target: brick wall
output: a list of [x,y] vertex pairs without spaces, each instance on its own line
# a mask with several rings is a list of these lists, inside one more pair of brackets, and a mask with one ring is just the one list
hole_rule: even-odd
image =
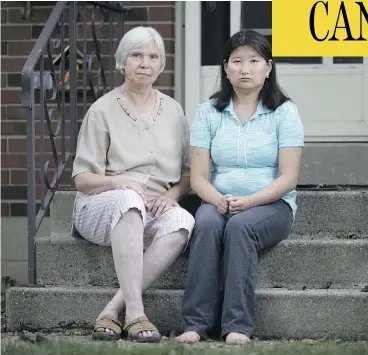
[[[1,208],[2,216],[26,216],[27,187],[26,142],[26,122],[20,107],[21,96],[20,81],[20,72],[29,54],[53,7],[53,2],[32,2],[32,14],[30,19],[25,20],[22,14],[25,2],[1,2],[1,150]],[[139,25],[148,25],[157,29],[164,38],[167,55],[167,63],[165,71],[159,78],[155,85],[159,89],[170,96],[174,96],[174,69],[175,3],[162,1],[127,1],[122,4],[131,10],[125,20],[125,31]],[[69,173],[63,180],[62,188],[72,185]],[[45,154],[52,152],[46,149]],[[51,145],[45,141],[46,147]],[[37,192],[41,189],[38,185]]]

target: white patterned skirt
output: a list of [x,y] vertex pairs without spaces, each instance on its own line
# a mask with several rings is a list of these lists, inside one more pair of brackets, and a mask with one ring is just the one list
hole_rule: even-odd
[[83,238],[95,244],[102,246],[111,246],[111,233],[121,218],[129,209],[136,208],[141,212],[144,229],[144,247],[145,249],[155,240],[165,235],[184,229],[188,231],[188,242],[194,226],[194,218],[189,212],[180,207],[173,207],[163,213],[157,217],[151,215],[147,210],[141,197],[133,190],[127,189],[125,190],[112,190],[81,198],[76,201],[73,217],[73,223],[75,228]]

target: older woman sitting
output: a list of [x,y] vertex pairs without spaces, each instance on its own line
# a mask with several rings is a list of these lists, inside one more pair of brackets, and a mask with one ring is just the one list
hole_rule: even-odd
[[[125,77],[124,84],[107,93],[93,104],[88,111],[81,126],[72,174],[78,191],[75,203],[73,220],[74,227],[84,239],[101,246],[111,246],[114,264],[120,288],[98,317],[92,339],[118,339],[124,329],[129,339],[141,342],[158,342],[161,337],[159,331],[145,316],[141,293],[169,268],[186,247],[194,225],[194,219],[191,214],[179,206],[178,201],[189,192],[189,129],[181,107],[176,101],[152,87],[165,65],[165,50],[162,38],[152,27],[137,27],[124,34],[116,53],[116,67]],[[117,319],[125,307],[125,327]]]

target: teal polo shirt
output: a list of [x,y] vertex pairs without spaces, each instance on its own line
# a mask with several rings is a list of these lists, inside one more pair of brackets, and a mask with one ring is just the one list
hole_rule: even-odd
[[[213,185],[220,193],[241,196],[251,195],[263,189],[274,181],[279,175],[278,157],[279,148],[286,147],[304,147],[304,129],[296,105],[288,100],[275,110],[268,109],[260,102],[255,113],[246,123],[242,123],[238,118],[234,110],[233,101],[225,108],[223,112],[219,112],[215,109],[213,100],[209,100],[197,106],[196,114],[191,131],[191,146],[210,150],[211,162],[211,176],[210,180]],[[296,189],[283,196],[283,200],[289,204],[295,217],[297,208],[296,201]]]

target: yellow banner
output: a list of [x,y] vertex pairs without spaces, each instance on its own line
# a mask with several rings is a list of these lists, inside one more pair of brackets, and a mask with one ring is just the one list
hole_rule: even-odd
[[272,48],[273,56],[285,56],[289,57],[308,56],[368,56],[368,0],[346,0],[342,1],[334,0],[323,1],[309,0],[272,0]]

